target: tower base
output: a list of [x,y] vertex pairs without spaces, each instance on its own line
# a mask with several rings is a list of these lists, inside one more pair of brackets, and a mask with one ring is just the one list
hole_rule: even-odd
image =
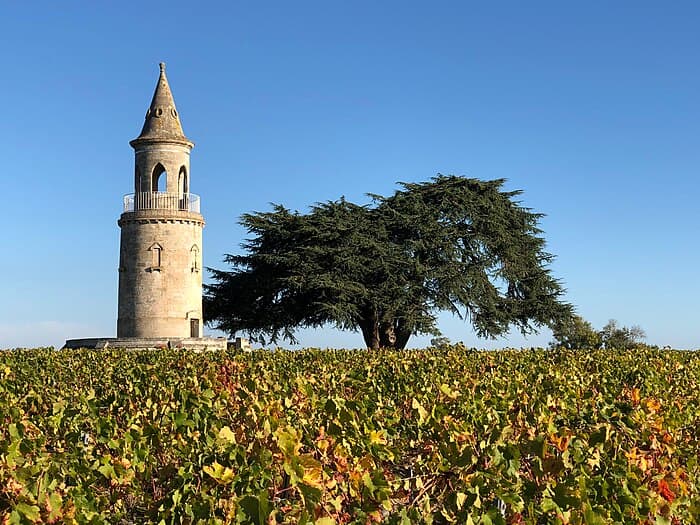
[[151,350],[173,348],[202,351],[205,350],[227,350],[227,339],[223,337],[217,338],[212,337],[192,338],[182,338],[164,337],[162,338],[94,338],[70,339],[65,342],[63,349],[78,349],[82,348],[91,349],[104,349],[109,348],[128,349]]

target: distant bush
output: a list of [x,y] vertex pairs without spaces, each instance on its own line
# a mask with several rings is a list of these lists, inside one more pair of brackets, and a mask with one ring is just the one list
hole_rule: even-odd
[[421,351],[303,351],[192,353],[185,351],[0,351],[0,523],[318,523],[483,523],[700,523],[700,354],[656,350],[610,351],[537,350],[480,352],[455,346]]
[[643,329],[637,325],[630,327],[622,326],[614,319],[609,320],[602,330],[596,331],[590,323],[577,314],[560,320],[552,328],[554,340],[550,344],[550,348],[558,348],[587,350],[604,348],[609,349],[620,349],[627,350],[643,346],[646,335]]

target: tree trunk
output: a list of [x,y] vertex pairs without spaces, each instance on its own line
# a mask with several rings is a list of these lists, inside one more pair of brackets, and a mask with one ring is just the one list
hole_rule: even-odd
[[404,349],[411,335],[411,331],[407,327],[406,322],[402,319],[395,319],[388,323],[382,323],[379,328],[380,342],[381,347],[386,348],[399,349]]
[[407,323],[402,318],[396,322],[395,330],[396,338],[395,348],[400,349],[404,349],[406,346],[412,334],[412,332],[407,325]]
[[389,322],[379,322],[379,316],[373,311],[366,311],[364,317],[358,321],[367,348],[374,350],[382,348],[399,349],[404,349],[412,333],[404,319],[394,319]]
[[368,349],[376,350],[381,347],[379,328],[379,324],[375,315],[369,315],[357,322],[362,332],[365,343]]
[[380,342],[381,348],[395,348],[396,338],[393,323],[381,323],[379,327]]

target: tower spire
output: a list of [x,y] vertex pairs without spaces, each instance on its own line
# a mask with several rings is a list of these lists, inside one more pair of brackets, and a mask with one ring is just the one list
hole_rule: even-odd
[[147,112],[142,130],[139,136],[131,142],[132,146],[142,142],[174,141],[179,143],[192,144],[184,134],[182,127],[165,71],[165,63],[159,63],[160,73],[151,103]]

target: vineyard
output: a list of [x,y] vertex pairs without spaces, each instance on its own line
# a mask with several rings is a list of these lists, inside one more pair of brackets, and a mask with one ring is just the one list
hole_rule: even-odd
[[654,350],[585,352],[533,350],[484,352],[458,347],[410,351],[327,350],[196,353],[174,350],[152,352],[20,350],[0,352],[0,523],[193,523],[316,524],[380,523],[401,524],[605,524],[609,523],[700,524],[700,353]]

